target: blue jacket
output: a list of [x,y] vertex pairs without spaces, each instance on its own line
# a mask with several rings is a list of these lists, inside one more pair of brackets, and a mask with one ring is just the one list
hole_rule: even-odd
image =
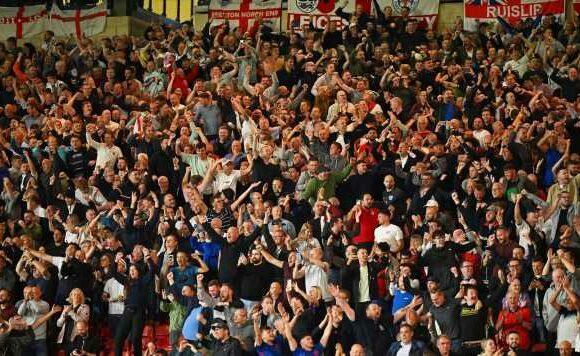
[[[423,352],[424,346],[422,342],[417,340],[413,340],[411,345],[411,349],[409,353],[409,356],[422,356]],[[402,348],[401,342],[397,341],[397,342],[392,343],[388,351],[387,356],[396,356],[397,352]]]

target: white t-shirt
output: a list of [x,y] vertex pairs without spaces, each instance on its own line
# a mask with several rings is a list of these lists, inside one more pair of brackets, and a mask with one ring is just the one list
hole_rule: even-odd
[[401,343],[401,347],[397,353],[396,356],[402,356],[409,355],[410,351],[411,351],[412,343],[408,343],[408,344]]
[[403,240],[403,232],[398,226],[393,224],[387,225],[381,225],[376,228],[374,232],[375,243],[388,243],[390,247],[391,251],[395,251],[397,245],[397,241]]
[[322,298],[326,301],[331,301],[332,297],[330,294],[328,286],[328,276],[324,269],[317,265],[313,264],[305,265],[305,286],[307,294],[312,287],[316,287],[320,288],[322,294]]
[[[105,284],[103,291],[109,295],[111,300],[117,300],[120,296],[124,294],[124,285],[120,283],[114,278],[109,278]],[[118,315],[123,314],[124,310],[124,301],[114,301],[108,303],[108,313],[112,315]]]
[[569,341],[573,345],[575,345],[576,338],[578,334],[578,326],[576,320],[576,313],[567,316],[561,315],[560,316],[557,329],[557,346],[563,341]]
[[516,60],[511,60],[505,63],[504,66],[503,70],[504,72],[511,68],[513,71],[517,71],[519,76],[521,78],[528,69],[529,57],[528,59],[527,55],[523,55],[520,59]]
[[226,189],[231,189],[236,192],[237,183],[241,175],[239,170],[233,170],[230,175],[225,174],[223,171],[218,173],[215,177],[213,184],[213,188],[214,194],[221,192]]
[[474,138],[476,138],[481,146],[484,147],[485,147],[485,140],[487,136],[491,136],[490,132],[484,129],[480,130],[474,130],[473,133]]

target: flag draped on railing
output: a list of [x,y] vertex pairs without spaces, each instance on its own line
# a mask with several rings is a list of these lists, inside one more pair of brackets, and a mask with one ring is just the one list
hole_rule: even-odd
[[54,32],[56,36],[66,36],[73,34],[79,37],[82,35],[90,36],[95,35],[104,31],[106,23],[107,11],[106,0],[91,8],[61,9],[55,2],[50,8],[46,5],[34,5],[15,7],[0,7],[0,39],[5,39],[10,37],[23,38],[29,38],[45,31],[50,30]]

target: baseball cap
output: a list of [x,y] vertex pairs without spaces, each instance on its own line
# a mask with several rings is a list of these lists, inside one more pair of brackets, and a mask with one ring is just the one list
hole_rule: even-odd
[[434,199],[429,199],[425,205],[425,207],[439,207],[439,206],[438,202]]

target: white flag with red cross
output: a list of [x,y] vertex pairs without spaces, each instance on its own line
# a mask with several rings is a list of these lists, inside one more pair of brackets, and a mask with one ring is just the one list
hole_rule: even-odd
[[68,9],[64,10],[60,8],[55,4],[53,5],[49,21],[50,29],[54,32],[56,36],[66,36],[73,34],[77,37],[81,37],[81,35],[92,36],[103,32],[105,28],[107,15],[106,0],[96,6],[86,9]]
[[28,38],[43,32],[46,28],[48,14],[46,5],[30,5],[32,6],[8,7],[0,7],[0,39],[4,40],[10,37],[16,37],[17,39]]
[[213,20],[212,26],[221,24],[227,20],[230,24],[230,29],[239,28],[241,32],[245,32],[252,28],[257,16],[262,19],[263,24],[271,28],[277,32],[280,28],[280,21],[282,14],[282,0],[211,0],[209,7],[209,15]]

